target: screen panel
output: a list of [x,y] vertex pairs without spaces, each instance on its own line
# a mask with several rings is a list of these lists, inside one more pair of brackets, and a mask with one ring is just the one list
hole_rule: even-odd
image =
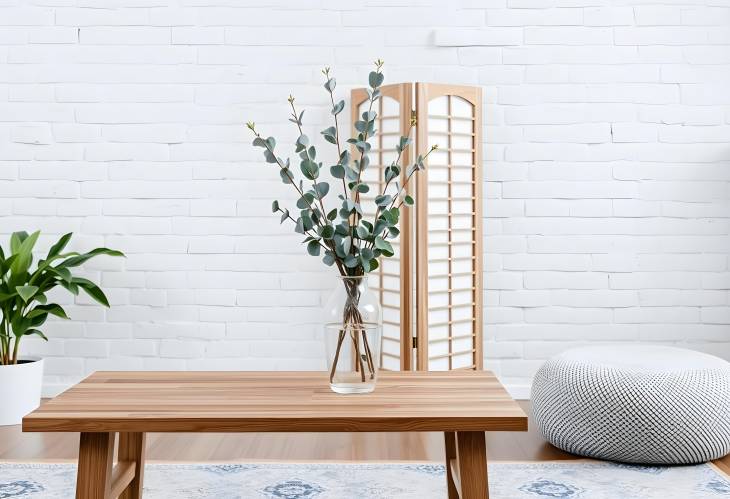
[[417,188],[417,236],[416,253],[418,357],[417,368],[424,370],[481,369],[483,362],[482,284],[481,135],[481,88],[418,83],[416,87],[417,101],[418,151],[428,151],[435,143],[440,147],[429,156],[425,171],[419,173]]
[[[388,370],[412,370],[412,322],[413,293],[406,291],[412,288],[412,216],[411,209],[401,209],[400,236],[389,240],[394,248],[394,257],[381,259],[379,268],[369,274],[369,285],[379,296],[383,314],[383,340],[381,352],[381,366]],[[408,133],[412,108],[413,84],[408,83],[381,86],[382,98],[377,101],[376,132],[370,141],[372,147],[369,154],[370,164],[361,177],[370,186],[370,192],[359,195],[365,218],[371,221],[375,215],[374,198],[384,190],[384,168],[396,160],[399,137]],[[352,93],[351,106],[352,122],[369,109],[369,100],[365,89],[354,89]],[[402,154],[401,165],[407,165],[412,159],[410,148]],[[392,182],[388,189],[388,194],[395,194],[395,186]],[[357,133],[353,128],[351,132],[354,137]]]

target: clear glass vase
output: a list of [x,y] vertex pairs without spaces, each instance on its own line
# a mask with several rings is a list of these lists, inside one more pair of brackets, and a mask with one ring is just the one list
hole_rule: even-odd
[[380,365],[380,356],[382,336],[382,324],[381,309],[378,298],[368,287],[367,276],[350,277],[343,276],[328,300],[325,309],[325,326],[324,334],[325,350],[331,390],[345,394],[368,393],[374,390]]

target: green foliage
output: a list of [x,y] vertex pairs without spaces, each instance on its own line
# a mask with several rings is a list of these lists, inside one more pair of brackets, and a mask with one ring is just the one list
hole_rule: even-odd
[[[71,268],[77,267],[98,255],[123,256],[121,252],[105,248],[97,248],[85,253],[63,252],[72,237],[71,233],[66,234],[53,244],[44,258],[38,261],[35,270],[31,270],[33,262],[33,251],[40,234],[39,230],[30,235],[25,232],[17,232],[11,235],[8,254],[0,247],[0,311],[3,315],[0,319],[0,364],[16,364],[20,340],[25,336],[34,335],[47,339],[39,329],[51,315],[64,319],[68,319],[66,312],[59,304],[47,303],[47,293],[59,285],[76,296],[82,290],[100,304],[109,307],[107,298],[101,289],[93,282],[85,278],[73,276]],[[276,200],[272,207],[279,208]]]
[[[336,266],[341,275],[356,276],[371,272],[379,267],[379,258],[394,256],[393,245],[386,239],[399,237],[398,225],[401,207],[414,205],[414,199],[406,193],[409,182],[416,173],[424,168],[427,157],[436,147],[424,154],[416,156],[416,161],[407,167],[401,164],[402,153],[412,144],[411,133],[413,121],[407,135],[401,137],[396,145],[397,159],[384,169],[384,186],[381,192],[373,192],[375,217],[372,221],[364,220],[360,196],[369,192],[372,187],[361,181],[362,174],[370,165],[371,140],[376,132],[378,102],[381,97],[381,87],[384,81],[383,62],[378,60],[374,71],[369,73],[367,89],[369,108],[354,120],[355,136],[341,142],[339,131],[338,116],[344,110],[345,100],[335,100],[336,79],[330,75],[329,67],[322,70],[325,80],[323,86],[329,95],[334,124],[320,132],[326,142],[337,146],[337,164],[329,163],[329,174],[343,186],[333,206],[325,207],[333,190],[329,184],[321,179],[322,163],[316,160],[318,151],[303,130],[303,111],[297,112],[294,97],[289,96],[288,101],[291,107],[290,122],[295,124],[299,133],[294,151],[299,157],[299,167],[302,177],[312,183],[306,187],[303,181],[295,178],[288,159],[284,160],[276,155],[276,142],[273,137],[263,138],[257,131],[253,121],[245,124],[254,135],[253,146],[263,149],[265,161],[276,166],[283,182],[297,190],[296,205],[300,214],[295,220],[277,200],[272,203],[272,211],[281,213],[281,223],[289,220],[293,223],[295,232],[305,235],[304,243],[310,255],[320,257],[326,266]],[[79,286],[78,282],[73,279],[63,281],[70,287]]]

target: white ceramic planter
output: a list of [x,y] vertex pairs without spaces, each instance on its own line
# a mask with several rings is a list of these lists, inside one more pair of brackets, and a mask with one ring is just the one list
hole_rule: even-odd
[[0,414],[0,426],[20,424],[23,417],[38,407],[40,403],[43,373],[43,359],[29,358],[22,363],[15,365],[0,365]]

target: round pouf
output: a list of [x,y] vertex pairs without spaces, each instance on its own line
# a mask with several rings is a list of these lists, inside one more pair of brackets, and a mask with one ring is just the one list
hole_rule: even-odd
[[635,344],[612,346],[594,346],[571,349],[547,361],[539,370],[533,382],[531,398],[535,422],[546,439],[555,446],[568,452],[594,458],[633,463],[656,464],[687,464],[704,462],[722,457],[730,452],[730,363],[710,355],[680,348]]

